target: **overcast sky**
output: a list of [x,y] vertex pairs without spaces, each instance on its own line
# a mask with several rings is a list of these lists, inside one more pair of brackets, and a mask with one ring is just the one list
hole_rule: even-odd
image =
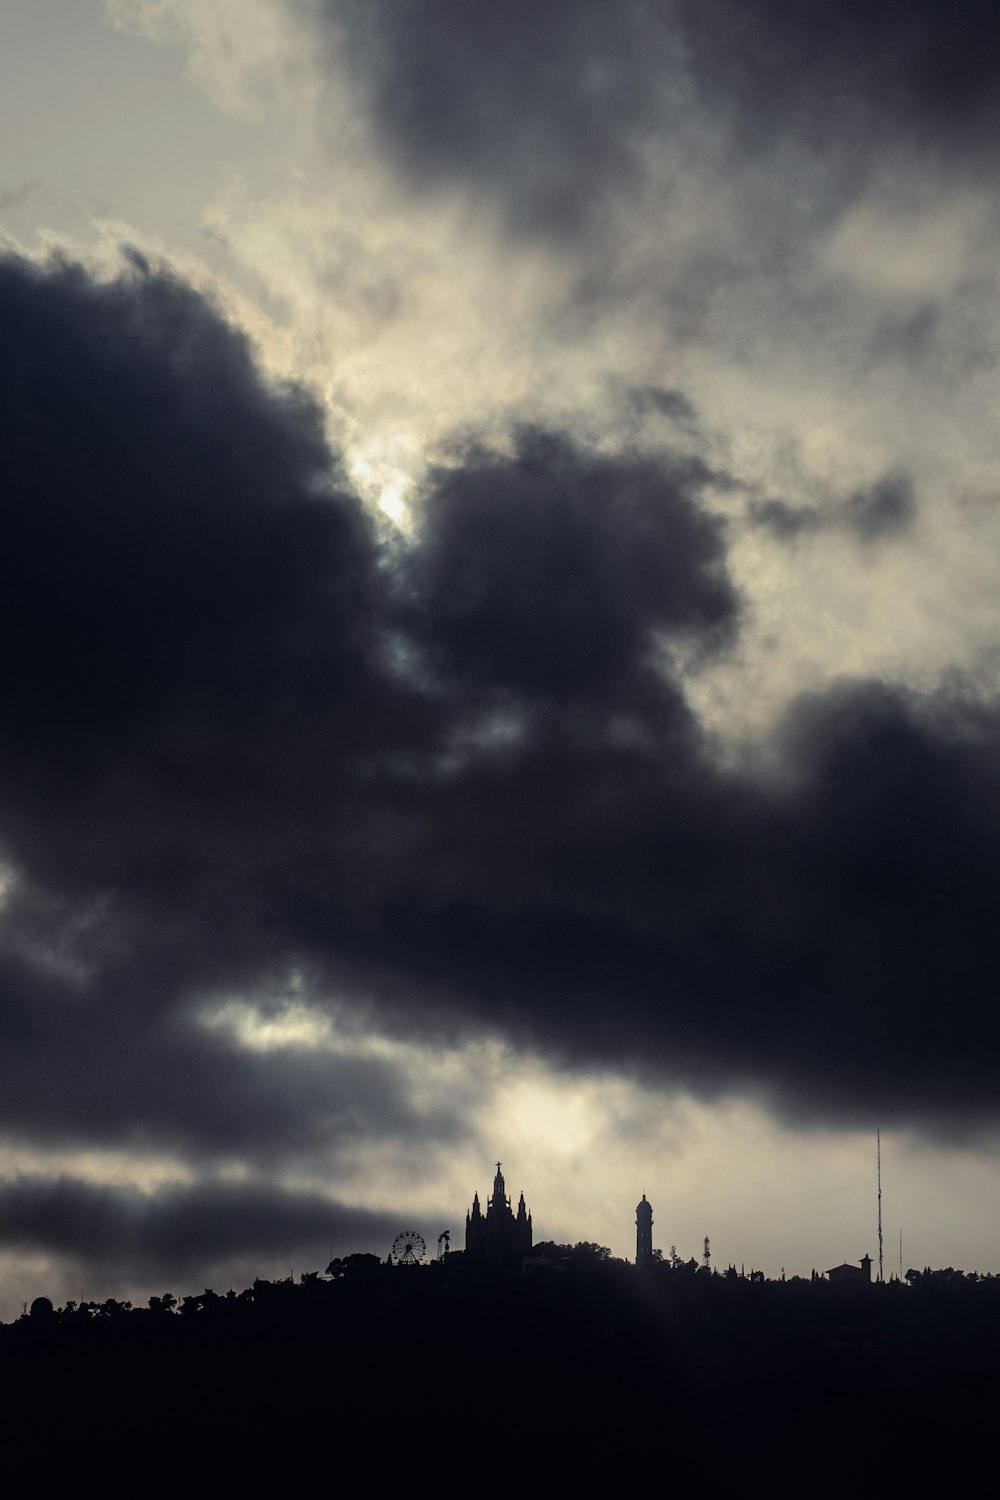
[[634,1255],[634,1204],[648,1194],[658,1246],[791,1275],[876,1253],[875,1129],[882,1127],[886,1272],[927,1264],[1000,1271],[998,891],[1000,839],[1000,301],[998,297],[1000,18],[985,3],[654,0],[7,0],[0,14],[0,436],[6,461],[0,558],[0,1318],[32,1299],[215,1289],[325,1265],[331,1251],[387,1250],[399,1229],[462,1235],[464,1210],[502,1158],[509,1190],[525,1192],[538,1238],[593,1239]]

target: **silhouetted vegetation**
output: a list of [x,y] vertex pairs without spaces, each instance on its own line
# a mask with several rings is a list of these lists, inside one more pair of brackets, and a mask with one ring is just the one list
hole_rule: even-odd
[[[0,1331],[0,1357],[9,1414],[20,1434],[46,1434],[47,1451],[68,1456],[110,1426],[138,1444],[154,1444],[168,1431],[181,1443],[232,1444],[234,1454],[278,1452],[294,1419],[296,1452],[336,1430],[338,1443],[364,1447],[404,1438],[407,1453],[444,1446],[438,1458],[476,1457],[499,1434],[506,1443],[530,1440],[571,1473],[599,1462],[661,1462],[668,1446],[673,1474],[696,1475],[698,1454],[713,1448],[712,1471],[718,1478],[734,1478],[747,1450],[803,1460],[836,1432],[841,1456],[851,1449],[846,1434],[879,1431],[903,1442],[908,1432],[968,1435],[990,1425],[1000,1387],[1000,1278],[953,1271],[910,1271],[903,1282],[840,1288],[821,1278],[768,1281],[759,1272],[711,1269],[673,1253],[637,1270],[597,1244],[537,1244],[529,1270],[491,1271],[457,1254],[425,1267],[397,1268],[364,1253],[333,1260],[327,1273],[177,1297],[165,1290],[140,1308],[118,1300],[40,1305]],[[53,1432],[53,1391],[65,1397]]]

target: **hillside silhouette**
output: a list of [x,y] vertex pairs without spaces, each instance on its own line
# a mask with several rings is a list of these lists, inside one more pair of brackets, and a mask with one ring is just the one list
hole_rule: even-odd
[[713,1487],[823,1462],[810,1487],[816,1492],[863,1461],[869,1479],[926,1472],[990,1441],[1000,1392],[1000,1279],[947,1271],[910,1272],[906,1282],[839,1286],[822,1279],[773,1281],[666,1259],[638,1268],[610,1258],[602,1246],[536,1246],[538,1270],[490,1269],[458,1255],[416,1268],[382,1264],[375,1255],[351,1255],[297,1281],[259,1282],[240,1293],[154,1296],[144,1308],[113,1300],[54,1308],[41,1297],[13,1324],[0,1326],[0,1358],[6,1414],[24,1452],[42,1454],[53,1475],[105,1442],[118,1456],[159,1452],[171,1463],[210,1463],[229,1473],[311,1462],[334,1450],[340,1460],[404,1472],[408,1464],[481,1463],[491,1452],[567,1478],[617,1472],[623,1463]]

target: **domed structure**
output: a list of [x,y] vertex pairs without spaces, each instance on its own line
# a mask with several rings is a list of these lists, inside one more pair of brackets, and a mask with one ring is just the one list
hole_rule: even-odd
[[653,1254],[652,1235],[653,1211],[643,1192],[642,1200],[636,1208],[636,1265],[641,1266],[652,1261]]
[[47,1318],[52,1316],[54,1311],[53,1303],[46,1296],[39,1296],[34,1299],[30,1305],[29,1314],[32,1318],[39,1319]]

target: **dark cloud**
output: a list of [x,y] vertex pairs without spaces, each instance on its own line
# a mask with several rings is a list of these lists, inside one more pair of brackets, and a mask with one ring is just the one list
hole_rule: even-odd
[[0,423],[5,461],[3,547],[0,551],[0,685],[7,710],[0,728],[0,843],[19,873],[3,915],[4,1126],[20,1136],[153,1144],[194,1154],[277,1154],[331,1147],[370,1132],[433,1136],[454,1123],[433,1109],[418,1119],[390,1063],[289,1052],[261,1058],[195,1026],[186,997],[280,990],[296,954],[283,892],[297,864],[319,866],[328,891],[343,893],[371,852],[365,788],[383,756],[419,753],[427,714],[386,664],[387,589],[384,565],[365,511],[340,475],[313,402],[299,389],[266,387],[244,342],[197,293],[136,257],[116,280],[100,284],[71,264],[36,266],[10,255],[0,263]]
[[533,697],[607,693],[644,665],[657,633],[723,642],[731,638],[739,604],[725,570],[721,524],[691,506],[692,478],[708,479],[705,469],[620,458],[586,457],[566,438],[529,430],[520,432],[512,459],[474,449],[457,466],[434,474],[421,516],[421,538],[410,569],[414,601],[409,623],[443,674]]
[[946,152],[984,152],[1000,113],[1000,68],[997,59],[1000,25],[995,8],[981,0],[944,5],[937,0],[881,0],[876,6],[856,0],[835,7],[818,0],[787,7],[778,0],[709,0],[708,4],[679,0],[691,69],[701,87],[732,110],[748,145],[804,133],[813,149],[827,152],[888,143]]
[[399,1230],[390,1215],[349,1207],[314,1193],[284,1190],[263,1184],[240,1184],[214,1181],[167,1188],[150,1193],[63,1177],[52,1179],[24,1176],[0,1183],[0,1244],[13,1248],[72,1255],[83,1267],[117,1265],[136,1275],[183,1275],[202,1271],[219,1261],[258,1254],[263,1258],[283,1256],[322,1268],[331,1246],[341,1253],[354,1251],[360,1245],[384,1246]]
[[244,341],[189,287],[139,264],[105,285],[69,264],[40,269],[10,256],[0,264],[0,432],[5,460],[4,546],[0,551],[0,684],[6,709],[0,733],[0,821],[22,867],[44,879],[127,886],[137,895],[187,886],[205,870],[204,900],[211,906],[213,876],[199,861],[213,860],[227,843],[230,862],[268,860],[286,833],[297,843],[318,799],[331,819],[348,810],[355,779],[402,742],[411,750],[421,739],[420,704],[385,664],[385,578],[369,520],[325,444],[318,409],[300,389],[265,387]]
[[761,1088],[800,1116],[891,1119],[941,1130],[995,1114],[997,1021],[990,996],[999,953],[989,894],[1000,871],[996,715],[974,713],[954,698],[921,703],[891,690],[860,685],[800,703],[784,728],[782,775],[769,785],[716,774],[694,755],[548,742],[474,781],[481,810],[470,813],[464,839],[479,841],[454,881],[452,900],[426,899],[416,881],[410,898],[383,909],[376,945],[381,958],[429,994],[451,993],[467,1012],[549,1047],[569,1060],[624,1060],[697,1089]]
[[894,362],[909,371],[917,369],[946,388],[953,388],[956,379],[966,380],[997,368],[996,344],[990,311],[996,297],[991,277],[971,276],[942,298],[902,299],[902,305],[884,309],[876,321],[868,345],[867,354],[877,362]]
[[[316,411],[302,393],[266,387],[244,342],[190,289],[139,264],[104,285],[71,266],[40,268],[10,258],[0,266],[0,421],[7,449],[0,678],[9,712],[0,726],[0,836],[16,877],[2,914],[2,1106],[9,1132],[46,1141],[156,1143],[197,1159],[229,1154],[284,1161],[372,1134],[446,1142],[458,1127],[457,1112],[418,1110],[390,1065],[294,1052],[248,1056],[197,1024],[199,1006],[234,996],[280,996],[293,968],[311,999],[363,1004],[378,1023],[428,1038],[496,1028],[568,1062],[636,1067],[699,1089],[755,1088],[805,1115],[940,1123],[996,1114],[996,939],[990,901],[1000,870],[1000,717],[958,689],[923,701],[889,686],[849,685],[796,704],[774,742],[780,773],[726,769],[685,703],[686,672],[735,638],[741,611],[726,569],[726,531],[700,503],[719,478],[697,457],[640,458],[611,440],[596,453],[563,434],[521,429],[504,452],[461,444],[426,483],[412,540],[380,546],[323,440]],[[907,480],[891,476],[849,501],[844,522],[869,539],[903,524],[912,505]]]
[[868,542],[900,535],[909,529],[915,517],[916,507],[912,482],[908,474],[897,471],[885,476],[870,487],[856,491],[851,497],[846,508],[846,522],[861,540]]
[[698,154],[721,131],[741,159],[779,148],[807,153],[826,181],[821,195],[851,193],[866,162],[900,151],[943,164],[989,170],[1000,111],[999,20],[986,0],[944,5],[937,0],[888,0],[832,6],[824,0],[619,0],[613,7],[600,0],[511,0],[501,7],[484,0],[310,0],[306,10],[360,81],[380,143],[410,183],[425,188],[459,187],[495,198],[515,230],[549,234],[598,233],[612,199],[654,178],[665,193],[664,153]]
[[[389,1064],[283,1052],[264,1057],[241,1053],[191,1019],[201,1001],[282,992],[290,967],[302,967],[319,992],[369,1000],[381,981],[380,912],[408,895],[416,872],[430,890],[450,891],[451,872],[475,862],[480,817],[484,849],[498,830],[474,783],[481,752],[491,766],[484,716],[529,717],[523,770],[510,761],[504,801],[549,794],[533,781],[541,744],[551,745],[543,778],[561,778],[560,757],[585,743],[595,773],[606,748],[653,740],[686,757],[698,737],[677,685],[657,660],[666,643],[718,650],[734,631],[739,605],[725,572],[723,531],[694,502],[711,473],[697,460],[590,455],[565,436],[522,430],[508,456],[471,447],[429,481],[418,545],[383,549],[323,440],[316,410],[302,391],[266,387],[243,340],[192,290],[135,258],[115,281],[98,283],[73,264],[39,267],[10,256],[0,266],[0,421],[7,461],[0,681],[10,711],[0,729],[0,838],[17,875],[3,919],[5,1126],[18,1135],[152,1145],[198,1155],[302,1153],[376,1131],[444,1139],[456,1126],[448,1111],[414,1112]],[[386,981],[390,994],[406,992],[403,972]]]
[[895,470],[884,475],[872,485],[857,490],[840,504],[821,507],[810,505],[794,505],[777,498],[750,502],[749,513],[753,523],[768,530],[780,541],[791,542],[805,535],[827,530],[849,531],[864,545],[906,535],[916,521],[917,509],[912,479],[905,471]]
[[801,536],[821,529],[830,522],[822,511],[813,506],[792,504],[780,499],[773,498],[762,501],[752,501],[748,509],[753,523],[770,531],[780,540],[788,542],[796,540]]
[[82,766],[91,750],[128,749],[145,736],[216,724],[233,730],[248,717],[363,695],[376,588],[374,545],[362,509],[331,470],[318,410],[301,390],[264,390],[244,341],[183,284],[136,264],[134,273],[100,285],[69,264],[41,270],[8,256],[0,274],[0,429],[8,499],[0,575],[0,629],[8,642],[1,683],[7,708],[1,754]]
[[408,179],[425,187],[491,186],[502,193],[515,226],[563,234],[576,230],[599,210],[600,189],[611,182],[633,181],[640,175],[644,124],[664,85],[647,59],[664,55],[658,8],[628,0],[611,8],[599,0],[538,5],[529,0],[513,0],[501,7],[481,1],[419,0],[401,7],[390,0],[319,0],[311,8],[330,25],[335,44],[346,49],[353,74],[365,84],[376,129]]
[[630,393],[630,399],[634,410],[641,415],[652,413],[668,418],[681,427],[691,429],[697,426],[697,416],[694,406],[684,393],[676,389],[653,386],[635,387]]
[[[468,1132],[459,1095],[452,1104],[416,1107],[401,1067],[388,1059],[332,1053],[320,1047],[286,1045],[266,1053],[237,1045],[224,1026],[211,1029],[181,1011],[163,1013],[165,1003],[142,973],[107,966],[83,983],[45,970],[44,963],[7,955],[0,957],[0,981],[4,1002],[0,1023],[0,1127],[6,1136],[53,1144],[79,1138],[102,1146],[176,1153],[188,1160],[252,1160],[260,1164],[319,1159],[329,1169],[333,1156],[374,1137],[433,1149]],[[185,975],[171,974],[177,988],[166,997],[177,1006],[186,985],[204,986],[209,974],[196,968]],[[146,965],[155,962],[158,947],[151,939],[137,953]],[[281,1021],[282,1008],[271,999],[271,1018]],[[16,910],[7,925],[17,929]]]

